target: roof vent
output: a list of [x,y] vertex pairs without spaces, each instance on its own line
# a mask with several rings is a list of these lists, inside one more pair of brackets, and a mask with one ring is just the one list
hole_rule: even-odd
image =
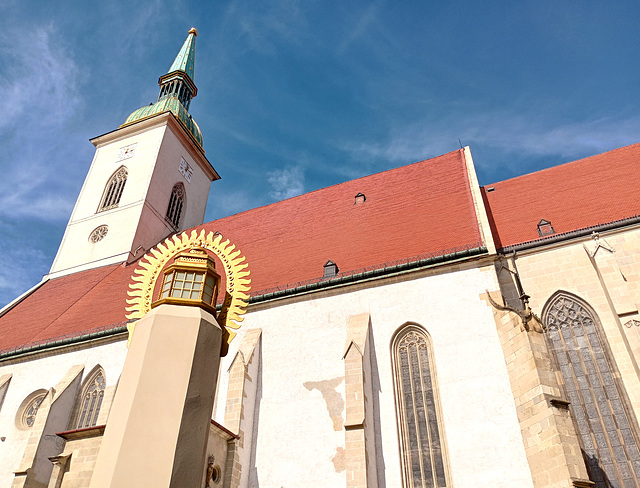
[[492,192],[495,191],[495,187],[488,187],[486,191],[488,192]]
[[355,200],[354,205],[362,204],[366,202],[366,195],[360,192],[355,196]]
[[336,276],[339,270],[337,265],[329,259],[324,266],[324,273],[323,278],[330,278]]
[[543,237],[548,235],[555,234],[555,231],[552,226],[550,221],[544,220],[546,219],[541,219],[537,226],[538,233],[540,237]]

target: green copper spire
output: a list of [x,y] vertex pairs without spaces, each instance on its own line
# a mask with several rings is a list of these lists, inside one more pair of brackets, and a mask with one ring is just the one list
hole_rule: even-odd
[[170,68],[169,69],[168,73],[171,73],[175,71],[183,71],[190,77],[193,82],[194,78],[195,58],[195,38],[198,34],[196,28],[190,28],[188,36]]
[[174,96],[179,99],[188,111],[191,99],[197,95],[197,89],[194,82],[195,54],[195,39],[198,31],[194,28],[190,28],[188,36],[168,72],[159,78],[160,92],[158,101],[168,96]]
[[190,28],[187,38],[170,68],[168,72],[159,78],[160,91],[157,102],[134,111],[127,119],[123,125],[128,125],[164,112],[171,112],[181,123],[199,147],[202,148],[202,135],[200,129],[188,111],[192,98],[197,95],[197,88],[193,80],[195,64],[195,38],[198,34],[196,28]]

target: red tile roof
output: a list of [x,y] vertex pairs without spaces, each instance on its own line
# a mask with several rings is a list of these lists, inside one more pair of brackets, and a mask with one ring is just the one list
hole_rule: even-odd
[[[324,265],[329,259],[337,264],[341,273],[458,247],[478,247],[482,245],[462,151],[456,151],[432,159],[354,180],[204,224],[205,229],[219,232],[230,239],[246,257],[251,270],[252,290],[256,292],[321,277]],[[359,193],[365,194],[366,202],[355,205],[355,197]]]
[[550,221],[556,234],[569,232],[640,215],[640,193],[637,188],[640,177],[640,143],[532,173],[490,185],[484,187],[484,197],[496,245],[500,248],[541,239],[536,226],[543,219]]
[[127,284],[134,268],[121,265],[111,265],[79,272],[48,281],[0,317],[0,351],[45,341],[54,338],[77,335],[105,326],[122,324],[125,320],[124,302],[126,298]]
[[[204,224],[201,228],[220,233],[231,240],[245,256],[251,272],[252,295],[322,277],[324,264],[330,259],[345,273],[426,255],[439,255],[457,248],[476,248],[483,245],[477,223],[463,152],[459,150],[428,160],[354,180]],[[125,320],[125,298],[134,265],[106,266],[50,280],[0,318],[0,351],[70,335],[77,335],[116,324],[121,326]],[[354,204],[357,193],[366,195],[366,202]]]

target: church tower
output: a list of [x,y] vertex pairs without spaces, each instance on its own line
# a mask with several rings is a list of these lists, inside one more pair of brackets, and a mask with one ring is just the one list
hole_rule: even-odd
[[110,264],[133,260],[141,256],[151,247],[169,235],[203,223],[208,196],[211,182],[220,178],[205,156],[201,131],[188,111],[191,100],[197,95],[197,88],[194,82],[196,30],[193,27],[168,72],[159,78],[160,91],[157,102],[134,111],[118,129],[90,140],[97,150],[74,208],[49,275],[53,277]]

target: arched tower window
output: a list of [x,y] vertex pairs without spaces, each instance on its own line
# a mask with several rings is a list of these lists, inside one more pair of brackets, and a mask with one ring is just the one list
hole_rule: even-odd
[[448,486],[445,465],[445,456],[441,434],[441,426],[438,395],[435,378],[431,342],[427,333],[417,325],[407,324],[397,332],[392,342],[392,355],[394,375],[395,393],[402,467],[403,488],[438,488]]
[[183,183],[176,183],[172,190],[169,203],[166,214],[166,218],[172,223],[174,227],[178,228],[179,226],[182,213],[185,206],[185,189]]
[[543,309],[543,320],[551,348],[559,366],[582,442],[586,461],[592,479],[598,488],[640,486],[640,455],[637,444],[635,420],[626,404],[626,395],[622,384],[616,380],[615,367],[595,311],[584,301],[568,292],[555,292]]
[[104,396],[104,392],[106,385],[104,370],[98,366],[91,373],[84,382],[79,400],[79,408],[77,412],[77,421],[74,428],[79,429],[96,426],[100,410]]
[[98,212],[107,210],[118,207],[128,175],[127,167],[121,166],[111,177],[107,183],[100,204],[98,208]]

